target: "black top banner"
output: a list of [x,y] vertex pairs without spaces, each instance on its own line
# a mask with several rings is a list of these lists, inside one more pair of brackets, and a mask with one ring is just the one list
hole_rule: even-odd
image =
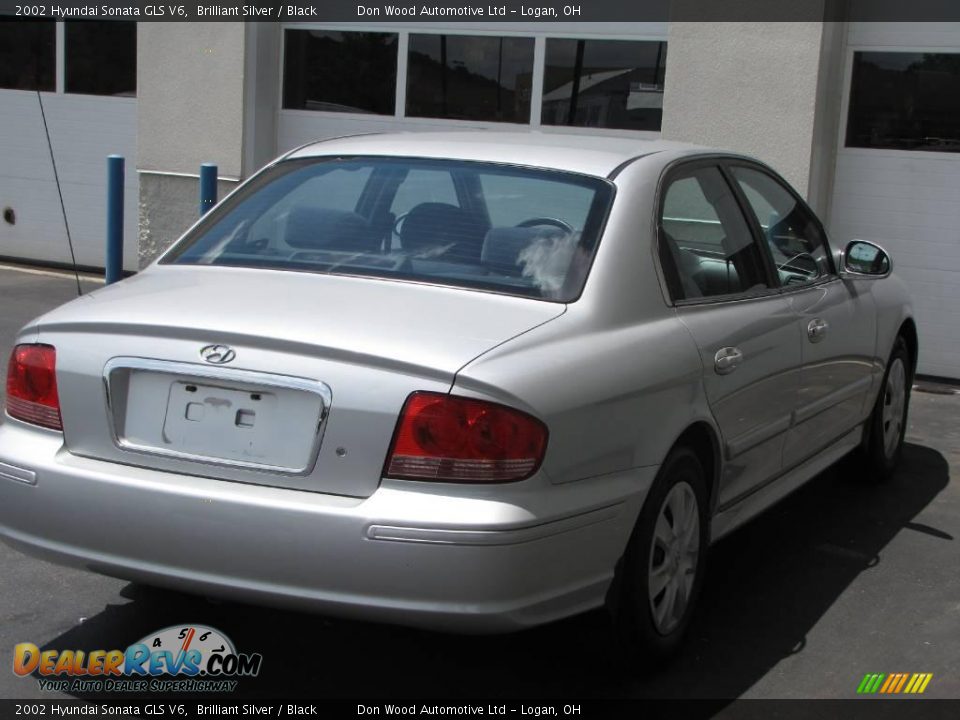
[[808,701],[786,700],[629,700],[465,700],[407,699],[392,701],[357,699],[272,699],[239,701],[227,698],[173,698],[160,699],[94,700],[52,699],[0,700],[0,718],[31,717],[151,717],[164,720],[235,717],[344,718],[380,719],[387,716],[440,719],[472,717],[489,717],[522,720],[540,720],[544,718],[568,718],[572,720],[599,720],[610,718],[621,720],[706,720],[713,717],[722,720],[818,720],[825,718],[841,718],[845,720],[955,720],[960,701],[950,700],[887,701],[825,700]]
[[213,0],[174,0],[164,3],[151,3],[133,0],[62,0],[34,2],[27,0],[0,0],[0,15],[26,19],[77,20],[81,19],[154,21],[339,22],[385,23],[398,22],[598,22],[799,21],[933,22],[960,21],[960,2],[953,0],[572,0],[495,1],[487,3],[452,0],[398,0],[394,2],[363,0],[288,0],[284,2]]

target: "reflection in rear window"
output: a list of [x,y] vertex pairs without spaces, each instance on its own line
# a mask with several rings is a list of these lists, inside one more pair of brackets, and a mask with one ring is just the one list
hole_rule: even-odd
[[425,282],[565,302],[579,297],[613,192],[605,180],[567,173],[474,162],[411,159],[353,157],[285,161],[263,173],[212,212],[160,262],[164,263],[266,268]]

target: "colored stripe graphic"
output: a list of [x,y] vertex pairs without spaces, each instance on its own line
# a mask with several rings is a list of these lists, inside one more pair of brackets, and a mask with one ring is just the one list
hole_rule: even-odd
[[897,685],[893,692],[898,693],[901,691],[906,682],[908,677],[906,673],[902,673],[900,680]]
[[923,694],[933,677],[932,673],[866,673],[857,688],[857,694],[916,694]]

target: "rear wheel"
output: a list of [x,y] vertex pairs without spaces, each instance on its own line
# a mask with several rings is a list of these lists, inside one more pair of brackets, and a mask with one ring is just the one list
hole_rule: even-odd
[[618,570],[617,596],[614,600],[615,626],[619,640],[625,648],[646,664],[665,659],[678,650],[690,621],[701,588],[708,535],[707,509],[704,471],[694,452],[685,446],[673,449],[664,463],[647,499]]
[[875,406],[865,429],[864,441],[860,449],[859,460],[867,478],[876,481],[886,481],[892,476],[901,456],[909,403],[912,378],[912,371],[909,352],[903,337],[898,337],[890,356]]

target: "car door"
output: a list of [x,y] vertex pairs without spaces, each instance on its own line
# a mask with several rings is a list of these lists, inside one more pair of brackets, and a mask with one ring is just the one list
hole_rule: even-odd
[[753,233],[729,180],[721,171],[717,160],[676,165],[666,176],[661,189],[658,230],[661,260],[678,316],[692,334],[702,358],[704,388],[722,437],[725,460],[719,488],[719,508],[730,506],[779,474],[782,468],[782,448],[796,402],[801,349],[795,314],[788,299],[782,297],[758,237]]
[[802,360],[797,401],[792,424],[784,446],[784,464],[787,468],[796,465],[825,448],[860,423],[866,413],[872,374],[876,326],[875,306],[871,294],[858,292],[855,286],[840,279],[835,270],[825,232],[817,218],[785,182],[761,166],[730,162],[728,168],[752,213],[774,263],[783,292],[796,316],[802,349]]

